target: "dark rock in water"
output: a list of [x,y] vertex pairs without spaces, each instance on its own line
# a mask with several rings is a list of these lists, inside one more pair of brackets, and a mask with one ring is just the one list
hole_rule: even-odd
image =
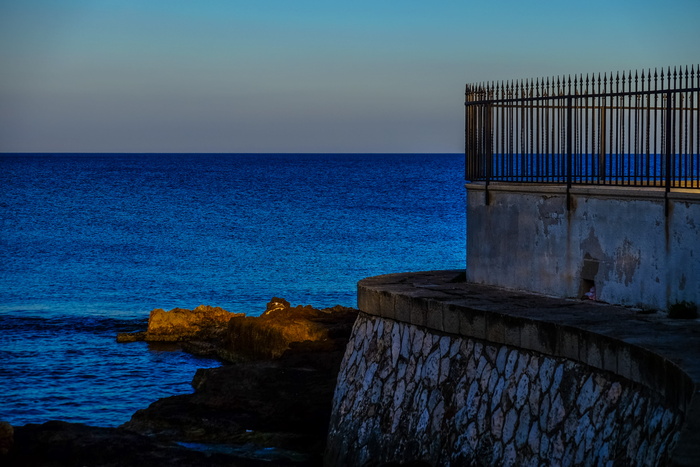
[[261,317],[247,317],[217,308],[200,306],[193,310],[174,309],[169,312],[153,310],[147,331],[135,336],[122,336],[120,341],[143,339],[160,346],[162,342],[175,342],[185,350],[200,355],[215,356],[228,362],[223,367],[198,370],[193,380],[194,393],[161,399],[134,414],[131,420],[120,428],[103,428],[60,422],[14,427],[14,445],[7,455],[0,458],[0,464],[14,466],[159,466],[163,465],[192,466],[321,466],[334,390],[341,361],[358,311],[340,306],[322,310],[307,306],[291,307],[285,299],[273,298]]
[[[317,310],[310,307],[292,307],[274,298],[265,314],[257,318],[235,318],[230,321],[229,329],[245,329],[248,334],[242,340],[257,350],[243,353],[238,343],[231,354],[237,356],[237,361],[218,368],[198,370],[193,380],[194,394],[177,396],[159,400],[147,408],[139,411],[122,427],[161,439],[182,441],[271,446],[299,453],[309,465],[320,465],[329,422],[333,394],[340,365],[357,311],[341,307],[325,310]],[[292,333],[279,333],[281,323],[297,326]],[[275,341],[270,352],[267,339]],[[243,361],[241,355],[250,355],[254,357]],[[298,339],[310,337],[317,339],[293,340],[294,335]],[[313,331],[299,331],[302,326]],[[245,324],[236,326],[245,319]]]
[[[190,449],[181,445],[155,440],[139,434],[118,428],[103,428],[57,421],[52,421],[39,425],[31,424],[15,428],[15,445],[8,455],[2,459],[5,465],[13,467],[54,466],[125,467],[159,467],[168,465],[184,467],[210,466],[215,467],[231,466],[248,467],[271,465],[267,461],[248,459],[224,452],[212,450]],[[301,465],[296,462],[288,462],[279,458],[274,465],[290,466]]]
[[0,422],[0,460],[2,460],[3,456],[7,455],[13,445],[14,441],[14,430],[12,426],[7,422]]
[[[337,373],[342,355],[338,352],[334,355],[320,359],[317,369],[308,364],[314,359],[310,354],[301,359],[299,354],[288,360],[284,358],[274,362],[242,362],[213,369],[199,369],[193,381],[195,394],[170,397],[157,401],[146,409],[138,411],[124,427],[146,434],[197,442],[206,441],[244,443],[256,438],[280,440],[285,448],[293,448],[285,440],[306,445],[320,438],[325,438]],[[306,364],[300,367],[294,363],[302,361]]]
[[180,347],[186,352],[201,357],[213,358],[214,359],[219,358],[219,353],[220,345],[217,344],[217,341],[209,342],[211,341],[195,340],[191,340],[180,343]]

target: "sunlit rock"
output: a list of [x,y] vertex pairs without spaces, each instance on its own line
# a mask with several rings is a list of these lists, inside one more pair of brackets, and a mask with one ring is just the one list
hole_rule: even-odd
[[151,310],[146,337],[146,341],[178,341],[190,339],[196,337],[209,337],[213,334],[221,333],[230,319],[236,316],[243,316],[243,314],[229,312],[219,307],[201,305],[192,310],[178,308],[168,311],[157,309]]
[[340,344],[345,345],[351,326],[355,319],[357,310],[340,306],[321,310],[308,306],[291,307],[286,300],[274,297],[268,304],[265,312],[259,317],[242,316],[229,321],[223,344],[224,349],[232,360],[237,356],[260,358],[278,358],[294,343],[313,342],[319,345],[328,345],[330,351],[338,343],[337,338],[343,334],[345,338]]
[[194,340],[209,341],[216,340],[223,334],[230,319],[245,314],[228,312],[222,308],[201,305],[192,310],[177,308],[167,311],[160,309],[155,309],[150,312],[147,331],[132,333],[118,333],[117,342],[131,342],[144,340],[151,342],[177,342]]
[[146,340],[146,332],[145,331],[141,332],[133,332],[117,333],[117,343],[124,343],[137,342]]

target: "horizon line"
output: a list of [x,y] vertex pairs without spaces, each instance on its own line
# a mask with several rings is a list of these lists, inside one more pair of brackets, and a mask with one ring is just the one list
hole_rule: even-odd
[[124,155],[128,154],[139,155],[160,155],[191,154],[230,155],[257,155],[268,154],[291,155],[312,155],[335,154],[360,155],[373,155],[382,154],[390,155],[429,154],[443,155],[448,154],[464,154],[464,152],[381,152],[320,152],[316,151],[310,152],[220,152],[216,151],[194,152],[185,151],[147,152],[128,151],[124,152],[78,151],[16,151],[6,152],[0,151],[0,155],[35,155],[39,154],[54,155],[84,155],[93,154],[116,155]]

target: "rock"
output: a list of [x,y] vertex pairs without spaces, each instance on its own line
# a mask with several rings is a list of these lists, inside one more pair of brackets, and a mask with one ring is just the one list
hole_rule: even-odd
[[146,336],[146,341],[180,341],[190,339],[195,337],[209,339],[217,337],[232,317],[245,315],[229,312],[219,307],[201,305],[193,310],[176,308],[167,312],[161,309],[154,309],[150,314]]
[[199,306],[193,310],[177,308],[167,311],[155,309],[150,312],[147,331],[117,334],[117,342],[123,343],[140,341],[155,342],[178,342],[185,351],[199,356],[217,358],[225,361],[232,362],[254,358],[278,358],[291,348],[292,344],[302,342],[316,342],[326,349],[345,345],[358,310],[340,306],[319,310],[308,305],[292,307],[286,299],[273,297],[267,305],[264,313],[260,317],[247,316],[243,313],[231,313],[219,307]]
[[[288,302],[275,298],[268,305],[266,312],[259,317],[236,317],[229,322],[229,327],[224,342],[235,361],[218,368],[198,370],[193,380],[194,393],[162,399],[137,412],[123,428],[160,439],[193,442],[211,442],[233,444],[252,444],[295,451],[311,465],[320,465],[329,422],[333,395],[341,361],[358,310],[342,307],[320,310],[309,307],[290,307]],[[285,325],[292,328],[291,332],[284,332]],[[246,344],[255,350],[246,351]]]
[[341,306],[325,309],[317,309],[307,305],[293,307],[285,299],[273,297],[260,317],[252,317],[227,312],[221,308],[199,307],[191,311],[177,308],[168,312],[159,309],[151,312],[147,331],[141,335],[118,338],[163,342],[177,342],[184,350],[200,356],[216,357],[227,362],[223,367],[198,370],[193,380],[194,394],[180,395],[162,399],[137,412],[121,428],[165,442],[216,443],[232,446],[254,446],[288,452],[297,465],[320,465],[325,444],[335,386],[340,365],[358,310]]
[[181,343],[181,347],[184,351],[197,356],[211,358],[215,359],[219,357],[219,345],[215,342],[204,341],[198,340],[189,340]]
[[239,316],[246,316],[242,313],[235,313],[229,312],[219,307],[201,305],[192,310],[177,308],[167,311],[160,309],[155,309],[150,312],[147,331],[132,333],[118,333],[116,342],[133,342],[137,341],[158,342],[178,342],[191,340],[210,341],[217,340],[225,332],[227,323],[231,318]]
[[287,351],[294,342],[334,342],[339,338],[347,339],[357,314],[356,310],[340,306],[321,310],[308,306],[291,307],[286,300],[274,297],[267,305],[266,311],[260,317],[249,317],[243,316],[230,320],[222,344],[222,357],[233,360],[237,355],[249,358],[278,358]]
[[142,341],[146,340],[146,332],[144,331],[142,332],[120,333],[117,334],[117,343],[126,343]]
[[[190,449],[182,445],[152,439],[142,435],[119,428],[103,428],[57,421],[51,421],[40,425],[30,424],[15,429],[15,446],[1,464],[13,467],[48,466],[131,467],[137,465],[141,467],[158,467],[166,465],[176,465],[181,467],[218,466],[249,467],[271,465],[267,461],[251,459],[228,453],[212,450]],[[288,466],[299,466],[304,464],[277,459],[275,465]]]
[[14,430],[11,424],[4,422],[0,422],[0,458],[7,455],[12,447],[14,442]]
[[270,300],[266,306],[266,310],[263,314],[276,311],[277,310],[282,310],[286,309],[290,307],[290,303],[286,300],[282,298],[274,297]]
[[198,370],[193,381],[194,394],[180,395],[162,399],[139,411],[122,427],[156,439],[194,443],[215,443],[241,445],[256,445],[263,449],[275,448],[293,452],[308,465],[320,465],[325,443],[332,405],[332,399],[342,353],[334,351],[331,363],[325,358],[314,359],[315,352],[308,353],[300,351],[273,361],[252,361],[229,364],[218,368]]

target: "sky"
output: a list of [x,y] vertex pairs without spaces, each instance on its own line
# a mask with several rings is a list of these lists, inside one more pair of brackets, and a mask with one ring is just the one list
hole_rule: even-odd
[[485,0],[478,2],[470,0],[347,0],[0,0],[0,152],[194,152],[259,153],[341,152],[452,153],[464,152],[464,85],[470,83],[692,65],[700,62],[700,0]]

